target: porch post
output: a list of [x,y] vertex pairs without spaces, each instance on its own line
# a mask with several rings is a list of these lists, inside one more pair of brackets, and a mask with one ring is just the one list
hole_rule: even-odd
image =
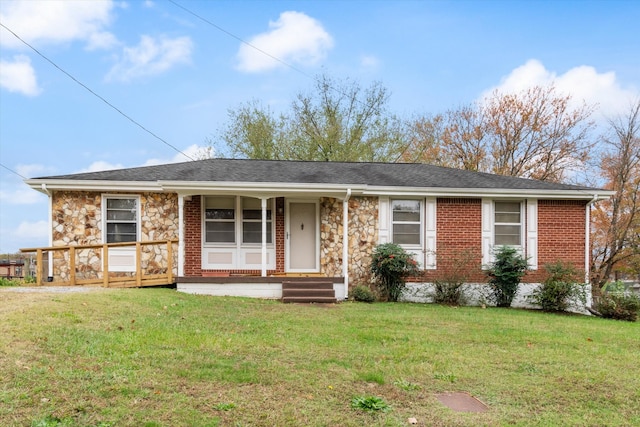
[[178,277],[184,277],[184,262],[185,258],[184,243],[184,197],[182,194],[178,194],[178,258],[177,273]]
[[261,200],[261,224],[262,228],[261,255],[261,276],[266,278],[267,274],[267,199],[263,197]]
[[348,228],[348,212],[349,200],[351,193],[351,189],[348,189],[345,197],[343,200],[343,249],[342,264],[344,283],[345,290],[344,291],[344,300],[348,299],[349,275],[348,269],[349,263],[348,264],[349,251]]

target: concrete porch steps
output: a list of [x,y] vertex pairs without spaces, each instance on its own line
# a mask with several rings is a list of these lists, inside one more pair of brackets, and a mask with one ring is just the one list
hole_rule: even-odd
[[291,280],[282,282],[282,303],[336,303],[337,301],[332,281],[300,281]]

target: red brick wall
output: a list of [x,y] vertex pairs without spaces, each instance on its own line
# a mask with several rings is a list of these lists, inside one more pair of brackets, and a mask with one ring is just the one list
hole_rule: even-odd
[[201,206],[201,196],[192,196],[191,200],[185,200],[184,205],[184,229],[185,261],[184,272],[185,276],[202,276],[201,264],[202,246]]
[[538,271],[529,273],[526,278],[531,282],[538,282],[544,279],[544,265],[560,261],[573,263],[580,271],[584,271],[585,255],[585,237],[586,201],[556,200],[538,200]]
[[484,281],[484,276],[481,269],[481,200],[466,198],[438,198],[436,216],[437,220],[436,239],[436,247],[437,269],[425,271],[425,280],[441,279],[450,274],[464,274],[468,276],[468,280],[473,282]]
[[[184,273],[186,277],[195,276],[197,277],[202,276],[202,219],[201,196],[193,196],[190,202],[185,200],[184,206],[185,234],[185,264]],[[284,198],[276,198],[276,228],[275,232],[276,258],[276,270],[268,270],[268,275],[285,271],[285,265],[284,238],[285,238],[284,213],[285,206]],[[261,270],[214,270],[217,272],[233,273],[253,275],[261,275]]]

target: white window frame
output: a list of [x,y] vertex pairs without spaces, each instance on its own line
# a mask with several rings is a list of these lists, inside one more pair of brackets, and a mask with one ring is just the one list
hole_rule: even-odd
[[[481,244],[482,252],[482,260],[483,268],[488,268],[491,263],[495,260],[494,253],[497,248],[504,246],[512,247],[518,250],[522,256],[529,258],[533,255],[535,259],[529,260],[531,269],[537,269],[537,199],[498,199],[482,198],[482,240]],[[495,217],[496,213],[495,206],[495,202],[504,202],[519,203],[520,207],[520,245],[497,245],[495,242]]]
[[[240,218],[236,219],[240,222],[240,230],[239,239],[242,246],[261,246],[262,240],[255,242],[244,242],[244,231],[245,223],[252,223],[260,225],[260,231],[261,229],[262,220],[261,199],[246,197],[239,197],[240,203]],[[266,219],[267,233],[267,246],[273,245],[273,240],[275,233],[274,226],[274,216],[275,212],[274,199],[272,199],[271,203],[267,202],[267,213],[271,211],[271,219]],[[244,216],[244,210],[243,200],[252,200],[258,202],[258,207],[250,210],[256,210],[260,212],[260,217],[256,219],[246,219]],[[268,237],[271,237],[271,241],[269,241]]]
[[[261,246],[261,242],[251,243],[245,243],[243,240],[243,225],[245,221],[243,217],[243,207],[242,202],[243,198],[251,199],[251,197],[241,196],[229,196],[221,195],[219,196],[204,196],[202,206],[202,243],[204,247],[223,247],[230,248],[257,247]],[[206,223],[215,220],[207,220],[206,216],[207,198],[233,198],[234,216],[234,220],[223,220],[229,222],[233,221],[234,225],[234,232],[235,242],[206,242]],[[271,230],[272,241],[267,243],[267,247],[273,247],[275,238],[275,198],[272,198],[268,201],[267,210],[271,210],[272,219],[266,222]],[[256,222],[261,223],[262,219],[257,220],[250,220],[250,222]],[[259,201],[261,199],[255,199]]]
[[[105,194],[103,194],[102,197],[102,218],[103,228],[102,232],[103,238],[103,242],[108,243],[119,243],[117,242],[108,242],[108,224],[117,223],[133,223],[136,227],[136,234],[134,242],[139,241],[141,233],[141,212],[140,195]],[[135,221],[124,221],[108,220],[108,200],[114,200],[116,199],[124,200],[122,199],[135,200]]]
[[[202,228],[203,244],[206,246],[219,246],[232,247],[237,245],[238,239],[237,221],[238,219],[238,204],[236,196],[205,196],[202,208]],[[232,201],[233,210],[234,212],[233,219],[206,219],[207,202],[207,198],[227,199]],[[221,241],[219,242],[213,241],[211,242],[207,241],[207,223],[233,223],[234,241],[232,242],[225,242]]]
[[[525,235],[524,231],[526,227],[524,204],[524,200],[493,200],[493,238],[494,246],[498,247],[501,246],[507,246],[516,248],[522,251],[525,245],[524,242]],[[519,244],[498,244],[496,241],[497,239],[496,226],[515,226],[516,224],[519,228]],[[500,203],[506,203],[513,204],[517,203],[519,207],[518,216],[519,214],[519,222],[500,222],[496,221],[496,215],[498,214],[497,205]],[[516,212],[500,212],[503,213],[512,214]]]
[[[419,224],[419,229],[418,233],[419,239],[419,243],[404,244],[398,243],[399,246],[409,249],[421,249],[424,244],[424,199],[404,198],[392,198],[390,201],[390,228],[389,232],[390,236],[390,241],[394,242],[394,226],[397,224]],[[394,203],[403,201],[418,202],[419,221],[394,221]]]

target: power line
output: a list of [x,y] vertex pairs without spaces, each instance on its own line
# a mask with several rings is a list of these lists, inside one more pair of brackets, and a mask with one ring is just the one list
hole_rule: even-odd
[[81,82],[69,73],[63,69],[33,46],[24,40],[13,31],[1,22],[0,21],[0,26],[4,28],[24,44],[49,63],[64,74],[93,95],[102,101],[121,115],[146,132],[158,140],[189,159],[195,162],[195,159],[185,153],[156,134],[128,115],[97,93]]
[[24,180],[29,179],[27,178],[21,174],[15,171],[1,163],[0,162],[0,167],[1,167],[12,173],[16,175]]
[[271,54],[248,42],[240,37],[221,27],[220,26],[185,7],[173,0],[167,0],[171,3],[200,20],[222,32],[257,51],[263,54],[310,79],[314,80],[314,77],[306,73],[302,70]]

